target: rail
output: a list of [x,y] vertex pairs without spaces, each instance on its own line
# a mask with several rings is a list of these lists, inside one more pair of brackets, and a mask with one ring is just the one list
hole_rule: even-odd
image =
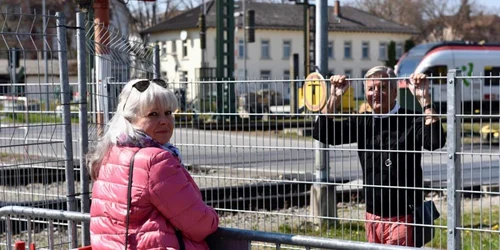
[[[383,250],[392,250],[409,249],[405,247],[381,245],[376,245],[363,242],[359,242],[326,238],[288,234],[277,233],[230,228],[224,228],[220,227],[215,233],[208,237],[207,241],[211,249],[224,250],[230,250],[238,249],[242,250],[251,249],[252,243],[272,243],[277,250],[285,246],[299,246],[308,249],[314,248],[329,249],[360,249]],[[5,217],[7,230],[7,246],[12,246],[12,239],[13,235],[10,229],[10,215],[22,216],[30,218],[47,219],[49,223],[53,220],[65,220],[75,222],[89,222],[90,218],[90,214],[76,212],[17,206],[8,206],[0,208],[0,216]],[[50,245],[48,249],[54,249],[54,245]],[[53,232],[49,232],[48,235],[53,235]],[[29,239],[28,246],[32,243]],[[48,228],[53,230],[53,226]],[[49,243],[54,240],[49,239]]]

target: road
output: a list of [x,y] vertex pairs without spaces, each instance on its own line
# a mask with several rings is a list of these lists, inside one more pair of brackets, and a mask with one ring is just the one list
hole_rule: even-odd
[[[270,132],[265,135],[260,135],[256,132],[214,131],[209,131],[184,128],[176,128],[172,141],[180,147],[185,164],[216,167],[228,167],[253,171],[266,171],[268,175],[274,176],[298,173],[314,173],[315,148],[313,139],[307,138],[284,138]],[[23,128],[9,128],[3,127],[0,132],[0,153],[24,154],[27,148],[30,156],[43,156],[43,159],[60,158],[64,157],[64,147],[63,142],[64,134],[62,125],[33,125],[27,131]],[[461,179],[465,186],[475,185],[500,184],[500,148],[496,146],[464,145],[463,150],[459,154],[462,159],[462,170]],[[330,147],[330,178],[335,179],[342,178],[351,180],[362,178],[355,144],[339,146]],[[424,151],[423,160],[424,179],[445,186],[447,179],[447,156],[446,147],[434,152]],[[78,125],[72,125],[74,159],[79,159],[79,136]],[[22,146],[26,138],[27,143],[34,144],[26,147]],[[91,136],[96,134],[94,129],[88,129]],[[250,171],[249,177],[253,176]]]

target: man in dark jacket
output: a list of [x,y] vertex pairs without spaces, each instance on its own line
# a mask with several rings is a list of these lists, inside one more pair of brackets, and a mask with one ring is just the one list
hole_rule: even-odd
[[[423,189],[423,175],[421,165],[421,155],[422,147],[428,150],[434,150],[443,147],[445,143],[444,132],[439,118],[432,104],[429,92],[429,82],[425,74],[414,74],[410,76],[409,89],[419,102],[423,110],[423,114],[417,114],[413,111],[401,108],[397,101],[398,82],[392,69],[384,66],[378,66],[371,69],[366,73],[364,85],[366,101],[372,112],[350,117],[343,120],[325,115],[319,116],[315,124],[313,135],[315,139],[327,144],[334,145],[349,143],[358,143],[358,154],[363,174],[366,208],[366,229],[368,242],[396,245],[414,246],[413,227],[409,224],[413,223],[412,207],[421,205],[424,200]],[[341,101],[341,96],[350,85],[344,75],[335,75],[330,78],[331,86],[330,96],[322,114],[334,114]]]

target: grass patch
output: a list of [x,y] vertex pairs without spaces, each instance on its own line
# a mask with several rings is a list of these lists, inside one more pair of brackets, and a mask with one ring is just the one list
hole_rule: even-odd
[[5,162],[9,160],[9,161],[14,160],[18,161],[20,160],[24,160],[25,156],[21,154],[12,154],[8,153],[0,152],[0,162]]
[[26,114],[22,113],[7,113],[4,119],[4,122],[23,123],[61,123],[62,119],[55,114],[50,113],[52,114],[32,113],[28,113],[27,118],[26,120]]
[[[499,130],[500,128],[500,123],[491,123],[491,124],[488,122],[478,122],[472,123],[468,122],[470,123],[462,123],[462,131],[464,135],[470,134],[473,135],[479,135],[480,133],[481,128],[486,125],[491,125],[491,128],[494,129]],[[443,122],[442,124],[445,131],[447,130],[447,123]]]
[[[461,249],[467,250],[486,249],[500,249],[500,233],[499,229],[500,213],[498,206],[492,206],[486,211],[463,212],[462,217],[462,227],[467,229],[461,231]],[[308,222],[304,222],[299,225],[292,226],[288,224],[283,224],[279,226],[279,233],[315,236],[336,239],[356,241],[363,242],[367,242],[366,236],[365,227],[363,222],[343,221],[335,224],[325,225],[321,227],[312,224]],[[440,228],[435,230],[435,236],[433,240],[426,245],[426,247],[436,249],[446,249],[448,233],[446,228]],[[435,225],[447,226],[446,214],[442,214],[440,218],[435,221]]]

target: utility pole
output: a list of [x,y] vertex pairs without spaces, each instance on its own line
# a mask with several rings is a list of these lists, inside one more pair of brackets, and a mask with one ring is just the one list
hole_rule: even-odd
[[[329,145],[316,141],[315,143],[316,153],[315,151],[316,184],[311,187],[311,211],[314,216],[313,219],[315,223],[322,225],[326,221],[322,218],[336,218],[336,197],[335,186],[329,184]],[[328,36],[328,9],[327,0],[316,0],[316,23],[315,46],[316,56],[315,60],[318,64],[318,70],[321,75],[326,75],[328,71],[328,61],[327,54],[322,52],[327,50]]]
[[[243,30],[244,50],[243,60],[244,74],[244,80],[247,80],[247,37],[246,35],[247,31],[246,20],[247,16],[246,9],[246,0],[242,0],[242,8],[243,18],[242,22]],[[248,94],[248,83],[245,83],[245,93]]]
[[216,42],[217,40],[216,52],[217,68],[216,66],[217,88],[217,120],[223,122],[224,122],[227,115],[222,115],[230,113],[229,119],[235,119],[236,107],[235,102],[236,100],[234,88],[234,37],[234,0],[216,0]]
[[102,85],[111,74],[111,61],[109,57],[108,41],[109,35],[108,31],[109,23],[109,0],[94,0],[93,6],[94,10],[94,16],[95,30],[94,36],[95,44],[95,72],[98,96],[100,96],[102,101],[97,103],[97,119],[98,133],[102,134],[104,126],[104,116],[109,114],[103,114],[105,97],[107,97],[107,93],[103,93]]
[[44,68],[44,81],[46,93],[45,100],[45,110],[48,111],[50,110],[50,103],[48,79],[48,67],[47,54],[46,33],[46,14],[47,16],[46,9],[46,0],[42,0],[42,19],[43,23],[42,27],[42,36],[44,41],[43,44],[43,48]]

